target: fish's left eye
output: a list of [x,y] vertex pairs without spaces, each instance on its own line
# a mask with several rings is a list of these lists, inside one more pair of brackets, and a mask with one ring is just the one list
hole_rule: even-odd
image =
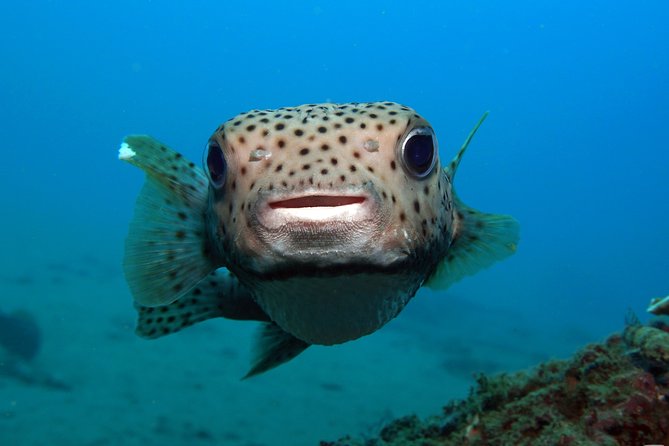
[[436,163],[438,151],[436,137],[431,127],[417,127],[409,132],[402,143],[400,156],[404,167],[411,175],[419,179],[428,176],[432,171]]
[[221,188],[225,181],[227,169],[227,164],[221,148],[218,143],[214,141],[210,141],[206,149],[205,165],[209,180],[213,187],[217,189]]

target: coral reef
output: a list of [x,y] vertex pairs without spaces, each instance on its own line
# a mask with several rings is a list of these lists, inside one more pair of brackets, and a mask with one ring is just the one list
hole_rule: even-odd
[[398,419],[383,428],[376,439],[360,439],[346,437],[334,442],[323,441],[320,446],[349,446],[534,445],[557,445],[564,446],[669,444],[669,327],[660,321],[650,326],[641,325],[635,317],[630,317],[623,333],[610,336],[604,343],[588,345],[568,360],[547,362],[530,371],[488,377],[480,374],[467,399],[449,403],[440,414],[424,420],[411,416]]

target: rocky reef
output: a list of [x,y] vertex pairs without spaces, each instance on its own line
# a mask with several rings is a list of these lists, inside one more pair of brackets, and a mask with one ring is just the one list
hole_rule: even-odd
[[425,419],[409,416],[395,420],[383,428],[376,439],[360,439],[346,437],[334,442],[323,441],[320,446],[372,446],[511,445],[557,445],[561,446],[669,444],[669,325],[658,320],[651,325],[642,325],[632,314],[623,333],[610,336],[605,342],[586,346],[570,359],[544,363],[530,371],[489,377],[480,374],[467,399],[448,403],[442,413]]

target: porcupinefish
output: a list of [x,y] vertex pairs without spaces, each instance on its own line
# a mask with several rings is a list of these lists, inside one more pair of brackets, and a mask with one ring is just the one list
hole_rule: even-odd
[[139,196],[125,245],[124,272],[139,314],[137,333],[146,338],[157,338],[213,317],[263,322],[256,344],[252,367],[246,376],[258,374],[294,358],[312,344],[331,345],[353,340],[376,331],[397,316],[422,285],[441,290],[457,280],[515,252],[519,236],[518,222],[508,216],[482,213],[461,203],[453,188],[454,175],[469,142],[487,114],[482,117],[452,161],[443,169],[439,162],[437,138],[430,124],[411,108],[392,102],[313,104],[269,110],[253,110],[230,119],[216,130],[206,145],[203,169],[149,136],[126,136],[118,156],[146,172],[146,182]]

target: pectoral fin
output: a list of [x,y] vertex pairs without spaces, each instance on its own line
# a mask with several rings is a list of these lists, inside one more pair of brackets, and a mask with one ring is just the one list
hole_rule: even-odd
[[218,266],[209,253],[206,239],[205,216],[207,205],[208,183],[203,171],[181,155],[149,136],[137,135],[126,137],[119,152],[119,158],[142,169],[146,174],[146,181],[136,202],[135,211],[126,240],[123,266],[127,282],[136,301],[143,306],[154,306],[165,305],[175,301],[184,295]]
[[248,290],[228,271],[221,269],[211,274],[178,300],[167,305],[154,307],[135,305],[138,312],[138,320],[136,332],[141,337],[153,339],[173,333],[205,320],[218,317],[239,320],[269,321],[268,317],[252,298]]

